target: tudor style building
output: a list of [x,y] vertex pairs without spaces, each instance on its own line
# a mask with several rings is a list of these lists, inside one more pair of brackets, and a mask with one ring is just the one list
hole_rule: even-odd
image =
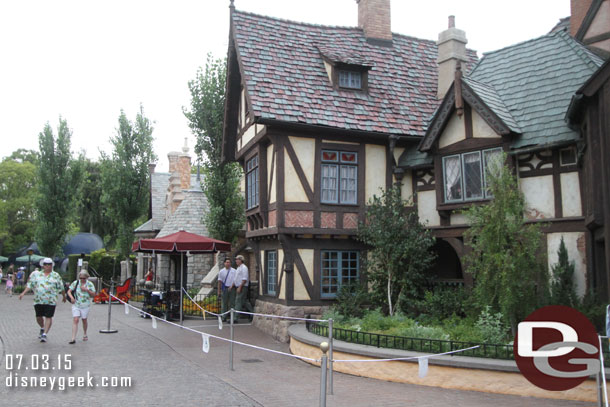
[[[486,189],[485,168],[504,151],[515,169],[528,206],[526,216],[530,222],[544,222],[549,266],[556,261],[558,246],[562,236],[577,267],[577,285],[581,295],[585,289],[589,239],[583,215],[580,134],[566,125],[565,117],[572,95],[600,66],[603,61],[559,27],[546,36],[487,54],[475,67],[476,54],[466,48],[466,37],[450,17],[448,29],[434,42],[391,33],[389,0],[358,0],[358,28],[318,26],[277,19],[231,9],[223,148],[224,160],[241,162],[245,172],[247,243],[253,249],[259,286],[258,309],[264,312],[297,315],[317,313],[334,298],[342,285],[361,278],[359,268],[364,248],[355,238],[358,222],[362,222],[368,200],[383,189],[398,183],[406,200],[415,194],[420,218],[427,223],[437,238],[438,261],[433,272],[443,280],[468,282],[468,275],[463,273],[462,257],[465,253],[463,233],[468,227],[462,209],[491,199]],[[286,334],[278,322],[259,321],[260,326],[283,340]]]

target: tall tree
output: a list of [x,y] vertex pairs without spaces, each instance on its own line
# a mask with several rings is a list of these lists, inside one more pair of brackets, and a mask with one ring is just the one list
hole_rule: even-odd
[[37,220],[36,239],[41,253],[52,257],[60,254],[65,238],[72,228],[71,223],[75,199],[75,186],[79,184],[80,174],[79,170],[72,165],[72,157],[70,149],[72,134],[65,119],[60,118],[56,139],[48,122],[39,136],[38,195],[36,200]]
[[153,127],[151,121],[145,117],[142,105],[134,123],[130,122],[122,109],[119,118],[119,125],[116,136],[110,138],[113,149],[111,157],[102,154],[102,170],[101,174],[103,189],[102,201],[108,211],[108,215],[112,217],[116,223],[117,244],[120,253],[124,256],[128,256],[133,238],[134,226],[139,219],[147,214],[149,191],[149,174],[148,165],[157,159],[153,151]]
[[15,252],[19,248],[28,244],[34,239],[35,229],[36,173],[37,169],[34,164],[26,160],[20,161],[10,158],[5,158],[0,165],[0,253],[7,254]]
[[230,242],[234,241],[245,223],[244,199],[240,191],[240,179],[243,173],[238,163],[222,163],[222,146],[226,75],[226,60],[214,59],[208,54],[205,69],[199,69],[195,79],[188,83],[191,94],[191,104],[190,109],[183,108],[184,113],[189,122],[189,126],[197,140],[195,151],[202,162],[204,175],[203,190],[208,202],[209,209],[205,216],[204,221],[212,236],[219,239]]
[[476,302],[482,311],[488,305],[493,312],[501,312],[511,327],[514,335],[518,323],[536,308],[548,301],[548,271],[542,260],[545,256],[540,256],[542,236],[539,226],[526,224],[524,217],[525,209],[525,201],[518,187],[517,180],[506,165],[496,165],[487,172],[487,177],[493,197],[489,204],[471,207],[466,213],[472,227],[465,233],[466,240],[472,250],[466,258],[467,272],[473,274],[475,283],[474,290]]
[[427,279],[426,272],[432,265],[435,257],[431,250],[435,240],[431,233],[419,221],[417,211],[410,207],[409,203],[402,199],[400,187],[394,187],[383,192],[381,196],[374,195],[368,203],[366,211],[366,222],[359,225],[358,230],[358,239],[371,246],[365,263],[368,280],[372,285],[373,293],[377,293],[380,300],[384,299],[381,293],[385,293],[385,301],[390,315],[394,315],[395,305],[400,298],[416,298],[422,294]]

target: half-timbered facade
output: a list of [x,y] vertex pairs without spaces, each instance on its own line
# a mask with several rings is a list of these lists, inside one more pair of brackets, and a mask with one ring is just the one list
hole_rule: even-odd
[[584,218],[581,187],[582,167],[578,165],[582,151],[579,133],[569,127],[565,119],[572,95],[602,65],[602,61],[562,29],[542,37],[486,54],[468,76],[464,76],[457,69],[455,78],[430,124],[425,137],[417,148],[404,153],[398,162],[404,173],[414,173],[413,188],[417,194],[420,218],[428,222],[436,237],[445,242],[445,254],[457,259],[453,269],[461,270],[461,259],[467,249],[464,245],[463,234],[469,225],[463,214],[464,209],[493,199],[486,187],[488,170],[504,152],[518,177],[519,186],[526,202],[526,219],[530,222],[544,224],[546,254],[549,268],[557,261],[558,246],[563,238],[576,269],[575,279],[578,295],[584,295],[587,287],[587,236]]

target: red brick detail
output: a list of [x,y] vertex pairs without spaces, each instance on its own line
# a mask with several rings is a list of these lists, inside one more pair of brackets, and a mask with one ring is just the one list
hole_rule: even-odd
[[304,227],[313,228],[313,211],[285,211],[285,227],[301,227],[306,228]]
[[346,229],[356,229],[358,226],[358,214],[356,213],[344,213],[343,216],[343,227]]
[[321,212],[321,227],[324,228],[336,228],[337,213],[333,212]]
[[277,226],[277,211],[275,210],[273,210],[268,212],[268,225],[269,227],[273,227]]

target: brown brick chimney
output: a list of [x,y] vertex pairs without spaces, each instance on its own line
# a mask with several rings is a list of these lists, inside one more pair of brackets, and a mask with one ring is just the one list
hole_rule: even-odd
[[571,0],[570,4],[571,8],[570,25],[570,35],[574,37],[580,28],[586,15],[590,8],[593,0]]
[[391,22],[390,0],[355,0],[358,4],[358,27],[363,29],[366,38],[370,39],[388,41],[392,41]]
[[187,145],[187,138],[185,138],[185,143],[182,152],[172,152],[168,153],[170,180],[166,200],[166,207],[169,213],[173,213],[184,199],[183,191],[190,189],[191,169],[191,158],[188,153],[189,149]]

